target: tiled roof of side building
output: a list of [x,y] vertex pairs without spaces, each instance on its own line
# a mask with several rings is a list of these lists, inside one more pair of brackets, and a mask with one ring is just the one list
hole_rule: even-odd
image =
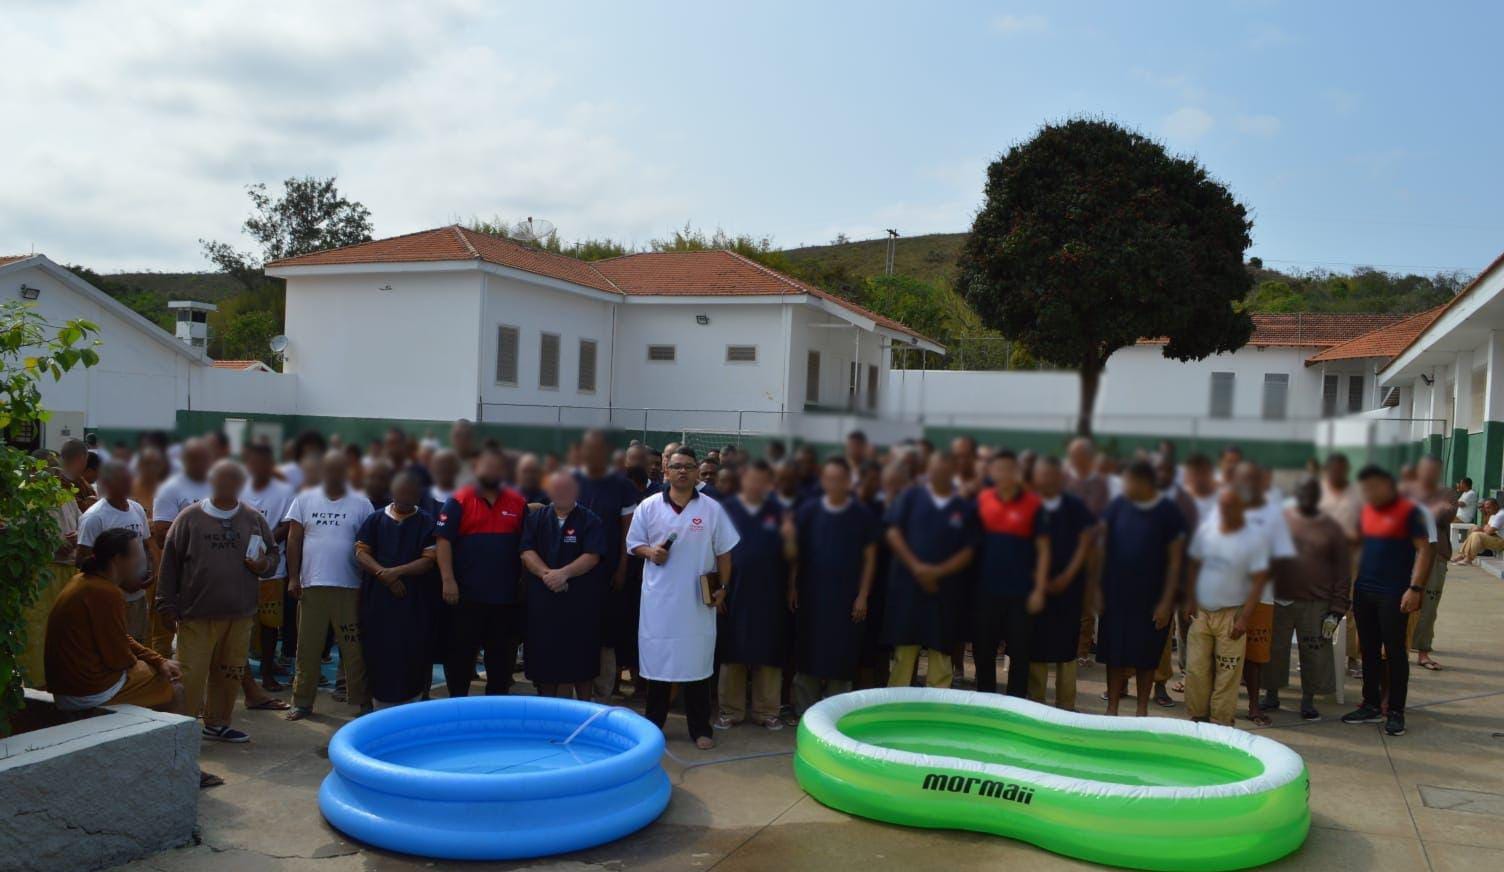
[[[1328,347],[1337,345],[1376,329],[1388,326],[1408,317],[1402,314],[1372,313],[1255,313],[1251,315],[1254,324],[1254,331],[1247,345],[1258,347]],[[1165,338],[1144,339],[1138,344],[1165,344]]]
[[1307,360],[1307,366],[1329,361],[1366,358],[1392,358],[1409,345],[1415,338],[1435,321],[1446,307],[1442,305],[1405,318],[1337,345],[1329,347]]
[[0,255],[0,266],[4,266],[34,256],[32,255]]
[[254,368],[265,365],[259,360],[212,360],[211,365],[215,368],[238,370],[242,370]]
[[588,263],[574,258],[532,248],[509,240],[475,231],[456,225],[444,227],[286,258],[269,263],[269,268],[377,263],[410,263],[473,260],[483,261],[611,293],[619,291]]
[[884,328],[929,341],[927,337],[898,322],[875,313],[851,301],[772,269],[737,253],[725,250],[706,250],[683,252],[656,252],[632,254],[595,262],[595,267],[626,294],[646,296],[763,296],[798,294],[816,297],[872,320]]

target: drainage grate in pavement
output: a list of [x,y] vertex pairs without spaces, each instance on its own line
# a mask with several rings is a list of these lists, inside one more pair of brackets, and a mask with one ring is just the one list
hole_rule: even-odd
[[1419,785],[1419,791],[1423,802],[1426,807],[1444,810],[1504,817],[1504,795],[1477,791],[1423,785]]

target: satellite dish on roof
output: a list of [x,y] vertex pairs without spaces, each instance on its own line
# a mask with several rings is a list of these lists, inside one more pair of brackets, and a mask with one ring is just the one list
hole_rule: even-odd
[[545,219],[536,219],[530,216],[524,221],[519,221],[512,227],[511,234],[512,238],[518,241],[529,243],[537,243],[546,239],[555,232],[555,224]]
[[269,341],[269,347],[273,353],[280,354],[284,352],[288,346],[289,342],[288,337],[284,335],[274,335]]

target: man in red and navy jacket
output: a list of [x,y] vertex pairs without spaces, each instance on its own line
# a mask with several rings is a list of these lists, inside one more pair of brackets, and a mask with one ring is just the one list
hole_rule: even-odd
[[[1365,503],[1360,520],[1361,552],[1353,599],[1353,611],[1362,645],[1363,669],[1363,698],[1361,707],[1341,718],[1345,724],[1384,723],[1386,733],[1395,737],[1405,733],[1404,712],[1408,686],[1409,663],[1405,637],[1409,614],[1420,608],[1431,568],[1436,530],[1427,508],[1400,495],[1392,474],[1377,465],[1369,465],[1359,472],[1358,479]],[[1387,715],[1381,708],[1387,683]]]
[[445,678],[450,698],[468,696],[478,652],[484,647],[486,671],[486,695],[508,694],[512,682],[517,648],[524,626],[521,598],[521,534],[528,507],[522,493],[503,484],[504,460],[498,451],[488,448],[475,460],[475,482],[455,492],[441,507],[436,524],[436,556],[442,581],[442,597],[449,607],[448,645],[444,655]]
[[977,506],[982,534],[974,607],[975,624],[974,647],[978,692],[996,692],[996,657],[1000,643],[1010,658],[1006,694],[1022,698],[1027,695],[1033,617],[1044,609],[1051,553],[1049,535],[1045,526],[1042,498],[1023,487],[1019,462],[1013,451],[1001,449],[990,459],[987,472],[994,486],[978,493]]

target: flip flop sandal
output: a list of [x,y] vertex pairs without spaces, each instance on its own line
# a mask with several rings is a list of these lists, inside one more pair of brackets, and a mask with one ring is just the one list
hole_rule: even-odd
[[1167,708],[1174,707],[1176,703],[1166,692],[1161,694],[1155,695],[1154,702],[1159,706]]
[[1440,664],[1433,660],[1429,660],[1424,662],[1417,662],[1419,666],[1429,671],[1442,671],[1443,668]]
[[200,778],[199,788],[203,789],[218,786],[225,784],[224,779],[220,776],[205,772],[201,770],[199,774]]
[[291,709],[290,704],[283,700],[275,698],[269,698],[253,705],[246,705],[247,710],[287,711]]
[[1257,715],[1249,714],[1246,718],[1254,724],[1261,727],[1271,726],[1273,722],[1271,718],[1261,713]]
[[310,709],[297,707],[293,707],[285,716],[285,719],[289,721],[298,721],[312,716],[314,712]]
[[1185,685],[1184,681],[1178,681],[1170,686],[1170,690],[1183,694],[1185,691]]

